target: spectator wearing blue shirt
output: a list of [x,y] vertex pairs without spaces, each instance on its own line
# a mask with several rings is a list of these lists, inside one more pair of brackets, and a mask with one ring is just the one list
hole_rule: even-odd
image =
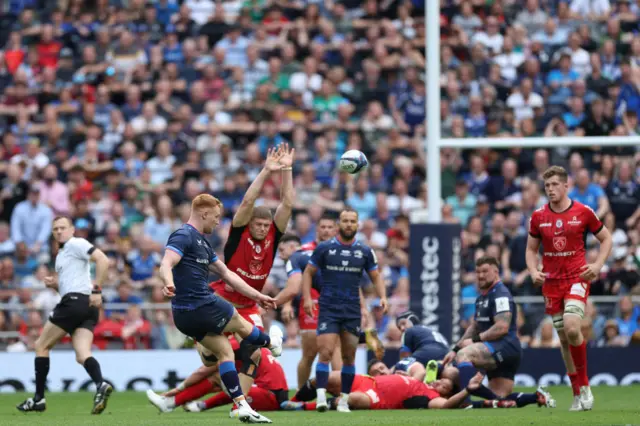
[[566,52],[561,55],[559,62],[559,68],[552,70],[547,77],[547,85],[549,86],[551,95],[549,97],[548,102],[551,104],[564,104],[571,95],[571,85],[580,78],[579,74],[575,71],[571,69],[571,56]]
[[620,299],[619,306],[620,315],[616,320],[618,327],[619,335],[629,337],[633,335],[636,330],[638,330],[638,311],[634,309],[630,296],[624,296]]
[[373,193],[369,191],[369,181],[365,178],[358,178],[356,182],[353,194],[347,199],[347,203],[352,209],[356,210],[361,221],[364,221],[370,218],[374,218],[376,210],[376,197]]
[[490,177],[486,170],[486,165],[483,158],[479,155],[472,155],[470,158],[470,173],[467,174],[465,178],[469,184],[469,192],[477,197],[482,194],[486,194],[490,181]]
[[174,25],[168,25],[165,31],[166,37],[163,49],[163,57],[166,62],[170,62],[175,63],[182,64],[184,60],[183,50],[178,38],[175,27]]
[[161,259],[158,253],[153,252],[154,244],[153,240],[149,237],[145,236],[141,239],[139,250],[130,252],[126,260],[130,278],[134,281],[144,281],[152,277],[159,266]]
[[283,143],[287,142],[283,137],[278,131],[277,123],[273,122],[269,122],[267,125],[266,130],[258,139],[257,142],[262,156],[265,157],[269,148],[274,148]]
[[464,180],[459,180],[456,184],[455,191],[455,195],[452,195],[446,198],[445,202],[453,208],[453,216],[457,218],[462,226],[466,226],[469,218],[475,214],[477,199],[474,195],[469,193],[469,184]]
[[10,227],[12,240],[17,244],[23,241],[31,253],[39,253],[42,251],[48,251],[48,243],[52,228],[53,212],[46,204],[39,202],[40,194],[40,188],[36,185],[32,185],[28,193],[26,200],[18,203],[12,213]]
[[466,135],[469,137],[482,137],[486,135],[486,130],[487,118],[484,112],[482,99],[477,96],[470,96],[470,106],[469,111],[464,120],[464,124]]
[[34,274],[38,266],[38,262],[36,258],[29,253],[27,246],[24,242],[21,242],[16,245],[15,257],[13,261],[14,267],[14,274],[21,279],[23,279]]
[[640,114],[640,93],[634,80],[633,75],[633,71],[630,65],[629,61],[625,61],[621,67],[622,76],[621,77],[619,94],[615,104],[617,120],[620,121],[623,113],[629,111],[633,111],[637,114]]
[[[136,295],[132,294],[132,288],[131,284],[127,281],[122,281],[118,286],[117,291],[118,295],[114,298],[110,300],[110,303],[122,303],[133,304],[138,305],[143,303],[143,299]],[[106,312],[106,316],[112,319],[117,321],[124,320],[126,313],[126,309],[114,309]]]
[[584,102],[582,98],[578,97],[573,97],[570,101],[570,111],[563,114],[562,118],[567,127],[569,131],[574,131],[584,121],[585,117],[584,106]]
[[179,8],[174,0],[158,0],[155,5],[157,13],[157,18],[159,22],[163,25],[168,25],[171,21],[171,16],[179,12]]
[[603,218],[609,210],[610,208],[609,202],[605,192],[600,186],[591,182],[589,171],[585,168],[581,168],[576,174],[575,179],[575,187],[570,191],[569,196],[572,200],[575,200],[589,207],[594,211],[595,211],[598,217]]

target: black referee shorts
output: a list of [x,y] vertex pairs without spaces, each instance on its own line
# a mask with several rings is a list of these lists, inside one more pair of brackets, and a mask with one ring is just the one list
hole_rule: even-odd
[[93,332],[99,318],[99,312],[98,308],[89,305],[89,295],[78,293],[68,293],[63,297],[58,305],[54,309],[48,318],[50,322],[66,331],[67,333],[72,334],[77,328],[84,328]]

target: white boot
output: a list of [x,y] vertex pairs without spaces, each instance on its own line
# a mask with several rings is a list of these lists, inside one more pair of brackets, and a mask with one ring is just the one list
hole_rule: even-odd
[[316,410],[319,412],[324,412],[328,410],[328,406],[326,396],[326,389],[319,388],[315,391],[317,392],[316,405]]
[[584,411],[592,410],[594,402],[594,398],[590,388],[590,386],[581,386],[580,391],[580,397],[579,397],[582,408]]
[[271,341],[269,349],[274,357],[278,357],[282,354],[283,335],[282,330],[278,326],[272,325],[269,330],[269,336]]
[[238,407],[238,417],[242,423],[272,423],[272,421],[253,410],[245,400],[237,403]]
[[337,406],[336,408],[338,412],[345,413],[349,413],[351,412],[349,408],[348,401],[348,395],[343,393],[339,398],[338,401]]
[[146,391],[146,395],[150,403],[156,407],[161,413],[165,413],[173,411],[173,407],[174,408],[168,398],[157,394],[150,389]]
[[573,402],[569,410],[570,411],[583,411],[583,409],[581,403],[580,397],[579,395],[575,395],[573,398]]

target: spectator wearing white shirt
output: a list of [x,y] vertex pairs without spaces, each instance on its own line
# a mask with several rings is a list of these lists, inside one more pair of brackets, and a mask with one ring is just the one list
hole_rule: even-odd
[[172,167],[177,159],[171,153],[169,142],[165,141],[162,141],[157,144],[156,151],[156,156],[150,159],[146,163],[146,167],[151,173],[151,185],[157,185],[165,182],[173,177]]
[[576,31],[569,36],[568,43],[568,52],[571,56],[572,69],[580,74],[580,78],[587,78],[591,72],[590,57],[589,53],[581,47],[582,40],[580,35]]
[[461,28],[465,33],[468,37],[472,37],[477,29],[482,27],[482,21],[473,11],[473,7],[471,2],[463,2],[460,7],[460,14],[458,14],[453,17],[452,24]]
[[27,144],[26,153],[15,155],[11,158],[11,164],[24,164],[24,179],[29,180],[33,175],[46,167],[49,163],[49,157],[41,151],[40,142],[37,138],[30,138]]
[[416,198],[409,195],[407,182],[401,178],[395,178],[393,185],[393,193],[387,197],[387,206],[391,217],[394,217],[400,214],[408,214],[412,211],[421,208],[423,205],[421,201]]
[[315,59],[311,57],[307,57],[304,62],[302,71],[292,74],[289,81],[289,87],[293,92],[302,93],[304,94],[304,100],[306,105],[310,106],[313,99],[313,92],[316,92],[320,90],[322,83],[322,76],[317,73],[317,63]]
[[165,131],[167,127],[167,123],[166,119],[157,113],[156,106],[153,101],[148,101],[144,103],[142,110],[142,114],[134,118],[131,122],[131,126],[136,134],[147,133],[160,133]]
[[494,62],[500,66],[501,72],[501,76],[506,80],[514,83],[518,76],[517,69],[523,64],[526,58],[523,52],[513,52],[513,42],[511,37],[505,37],[503,41],[502,52],[494,58]]
[[533,85],[532,80],[528,78],[524,78],[521,83],[519,90],[510,95],[507,99],[506,105],[514,110],[515,119],[518,121],[525,119],[534,118],[534,108],[542,107],[544,103],[542,96],[534,92],[533,91]]
[[570,4],[570,9],[572,16],[576,19],[595,21],[603,21],[607,19],[611,11],[611,5],[609,0],[572,0]]
[[210,0],[187,0],[183,3],[190,9],[190,18],[194,21],[200,26],[204,25],[215,12],[215,5],[214,1]]
[[486,47],[488,49],[494,54],[498,54],[501,52],[504,38],[499,31],[499,21],[493,16],[489,16],[486,21],[486,31],[476,32],[472,39],[472,44],[479,43]]
[[231,124],[232,120],[232,115],[220,109],[220,103],[215,101],[208,101],[205,105],[205,112],[197,116],[193,124],[193,130],[201,133],[206,131],[211,124],[219,126]]
[[0,222],[0,257],[11,256],[13,255],[16,249],[15,243],[10,239],[9,232],[9,225],[5,222]]
[[526,5],[524,10],[517,14],[515,22],[524,26],[528,34],[534,34],[543,29],[544,25],[548,18],[548,16],[540,7],[539,0],[527,0]]

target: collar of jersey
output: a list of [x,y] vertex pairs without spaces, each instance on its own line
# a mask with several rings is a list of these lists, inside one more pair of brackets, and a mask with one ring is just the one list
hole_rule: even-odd
[[200,235],[205,235],[199,231],[192,225],[188,223],[185,223],[185,226],[187,226],[191,228],[195,231]]
[[339,244],[343,246],[350,247],[354,245],[357,241],[355,238],[351,244],[346,244],[341,241],[340,240],[338,237],[334,237],[334,240]]
[[493,290],[501,281],[498,281],[492,285],[487,290],[483,291],[480,292],[482,296],[485,296]]

